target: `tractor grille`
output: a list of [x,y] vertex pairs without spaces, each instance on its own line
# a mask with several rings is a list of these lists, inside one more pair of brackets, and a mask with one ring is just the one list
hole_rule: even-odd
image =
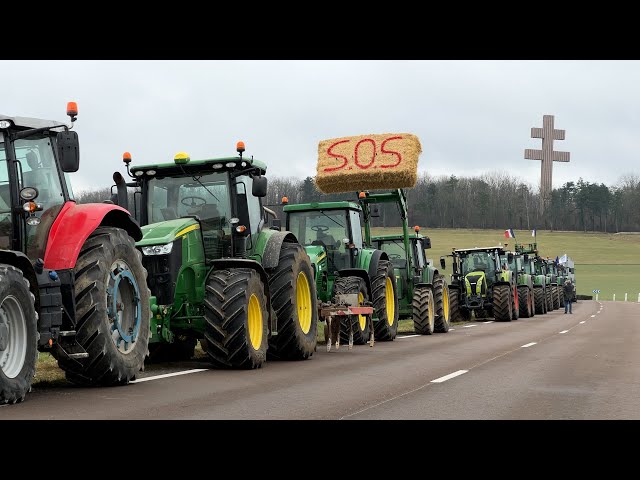
[[466,277],[470,285],[470,295],[477,295],[482,296],[486,294],[486,283],[484,280],[484,275],[481,273],[470,273]]

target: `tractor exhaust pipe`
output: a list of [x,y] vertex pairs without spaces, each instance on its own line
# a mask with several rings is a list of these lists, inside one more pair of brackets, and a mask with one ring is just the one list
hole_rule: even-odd
[[126,209],[129,210],[128,205],[128,197],[127,186],[125,181],[122,175],[118,172],[114,172],[113,179],[116,185],[117,189],[117,205]]

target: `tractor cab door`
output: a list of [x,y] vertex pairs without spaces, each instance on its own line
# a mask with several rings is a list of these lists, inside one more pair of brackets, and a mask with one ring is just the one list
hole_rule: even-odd
[[261,204],[261,199],[253,194],[253,178],[246,175],[235,178],[235,198],[234,202],[236,209],[236,217],[239,221],[238,225],[247,228],[242,232],[235,232],[242,235],[237,235],[236,242],[245,242],[239,248],[244,251],[251,251],[256,244],[258,235],[265,224],[264,211]]
[[[55,138],[46,134],[42,134],[16,140],[13,145],[15,154],[18,191],[26,187],[34,187],[38,192],[38,196],[33,200],[42,207],[42,211],[36,211],[34,215],[39,218],[39,223],[32,222],[26,223],[26,216],[23,212],[15,213],[13,222],[14,236],[20,239],[19,244],[13,247],[25,252],[29,258],[43,258],[46,248],[50,228],[57,217],[64,204],[72,195],[68,180],[59,167],[55,154]],[[5,164],[1,169],[7,169]]]
[[349,210],[350,236],[349,235],[350,243],[348,246],[344,245],[345,248],[348,248],[349,259],[350,263],[349,268],[355,268],[357,261],[356,257],[363,248],[363,241],[361,220],[360,213],[354,210]]
[[0,249],[12,249],[13,230],[10,185],[9,178],[9,174],[6,155],[4,147],[4,143],[0,143]]

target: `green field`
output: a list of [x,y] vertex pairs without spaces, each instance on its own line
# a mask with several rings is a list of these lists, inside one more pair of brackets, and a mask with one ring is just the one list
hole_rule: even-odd
[[[616,301],[623,300],[626,292],[630,301],[637,301],[640,290],[640,276],[637,272],[640,268],[640,234],[616,234],[537,231],[536,241],[541,255],[553,258],[566,254],[575,261],[575,269],[577,293],[581,295],[593,295],[593,289],[600,289],[599,300],[612,300],[615,293]],[[432,247],[428,255],[439,268],[439,256],[450,254],[452,248],[482,247],[500,244],[513,247],[514,243],[529,243],[534,240],[530,230],[515,230],[516,238],[504,238],[504,230],[427,229],[423,226],[420,233],[431,238]],[[383,228],[373,228],[372,233],[377,235],[401,232],[401,229]],[[447,257],[446,273],[451,274],[451,259]]]

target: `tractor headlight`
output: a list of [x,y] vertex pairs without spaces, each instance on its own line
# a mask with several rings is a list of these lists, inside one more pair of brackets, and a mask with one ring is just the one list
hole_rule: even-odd
[[8,120],[0,120],[0,129],[3,129],[10,128],[12,124],[12,122]]
[[163,255],[171,253],[173,245],[173,242],[163,245],[143,246],[141,250],[143,254],[148,256],[153,255]]

